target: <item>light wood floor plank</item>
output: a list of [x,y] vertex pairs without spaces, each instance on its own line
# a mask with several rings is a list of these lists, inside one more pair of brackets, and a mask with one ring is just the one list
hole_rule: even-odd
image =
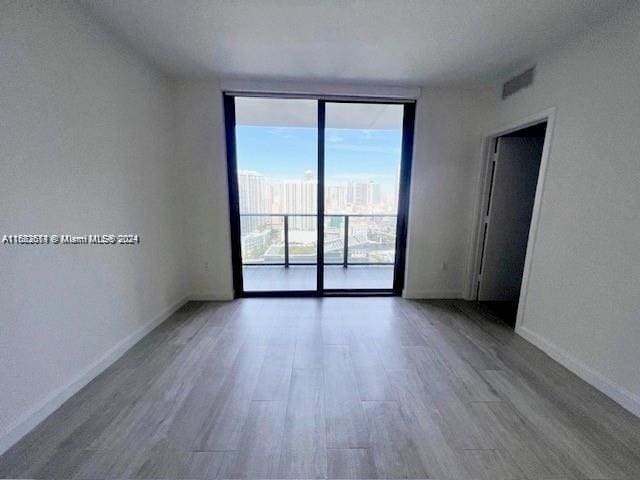
[[358,393],[356,381],[350,356],[350,348],[346,346],[324,346],[324,366],[325,400],[327,443],[328,448],[367,448],[370,444],[369,434],[367,423]]
[[287,405],[279,465],[275,475],[282,478],[325,478],[327,474],[327,458],[325,416],[324,373],[322,368],[314,369],[294,369],[292,373],[291,385]]
[[464,460],[459,450],[455,450],[448,442],[438,423],[439,416],[436,405],[424,394],[424,386],[420,377],[415,370],[398,370],[389,373],[391,383],[397,394],[402,417],[420,457],[427,476],[431,478],[448,479],[459,479],[468,478]]
[[370,449],[328,449],[328,474],[329,478],[351,479],[374,479],[378,478],[373,455]]
[[377,472],[381,478],[426,478],[427,476],[417,448],[406,425],[403,420],[397,402],[363,402],[371,435],[371,448]]
[[1,457],[0,478],[77,479],[353,478],[436,478],[442,480],[501,479],[552,480],[634,480],[640,478],[640,420],[518,336],[482,305],[456,300],[415,302],[397,298],[248,299],[227,302],[190,302],[150,333]]
[[252,401],[238,446],[235,462],[225,473],[229,478],[277,478],[284,427],[285,417],[285,402],[279,401]]

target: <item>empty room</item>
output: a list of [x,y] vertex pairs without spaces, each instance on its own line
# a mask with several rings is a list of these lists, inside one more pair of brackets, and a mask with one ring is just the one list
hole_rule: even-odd
[[640,473],[640,2],[629,0],[0,0],[0,479],[260,479],[637,480]]

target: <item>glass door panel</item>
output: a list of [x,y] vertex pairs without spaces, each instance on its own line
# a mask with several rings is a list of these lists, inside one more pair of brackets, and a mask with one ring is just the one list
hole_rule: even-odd
[[317,206],[318,165],[317,150],[317,100],[235,97],[235,130],[243,286],[245,292],[277,291],[315,291],[317,287]]
[[324,288],[344,290],[389,290],[393,289],[401,156],[402,146],[404,105],[397,104],[327,102],[325,114],[325,172],[324,185],[325,207],[324,230]]

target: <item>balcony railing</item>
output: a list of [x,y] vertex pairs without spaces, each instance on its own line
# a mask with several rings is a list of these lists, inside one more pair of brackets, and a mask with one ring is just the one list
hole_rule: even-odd
[[[346,268],[351,265],[393,265],[395,260],[395,242],[397,214],[350,214],[324,214],[325,222],[330,221],[329,227],[325,226],[325,258],[324,265],[341,265]],[[273,266],[281,265],[287,268],[291,265],[317,265],[317,236],[313,237],[313,241],[307,243],[306,247],[312,246],[312,250],[305,253],[298,244],[294,242],[294,251],[298,247],[298,252],[293,252],[290,237],[292,226],[295,232],[317,232],[317,215],[297,213],[286,214],[274,213],[240,213],[241,218],[243,265],[248,266],[268,265]],[[261,245],[266,248],[262,255],[262,261],[252,258],[246,259],[250,243],[259,250]],[[274,233],[282,232],[282,238],[280,243],[269,245],[268,249],[264,244],[268,236]],[[335,237],[327,240],[327,232],[332,229],[342,230],[341,238]],[[379,255],[380,260],[370,261],[371,253]],[[354,223],[361,228],[357,233],[352,232]],[[366,225],[357,220],[370,219]],[[374,232],[370,231],[372,226],[377,228]],[[359,260],[364,254],[367,260]],[[366,227],[365,238],[361,238]],[[315,228],[308,227],[315,222]],[[372,219],[379,219],[376,223]],[[337,222],[333,219],[342,219]],[[375,247],[385,247],[380,249]]]

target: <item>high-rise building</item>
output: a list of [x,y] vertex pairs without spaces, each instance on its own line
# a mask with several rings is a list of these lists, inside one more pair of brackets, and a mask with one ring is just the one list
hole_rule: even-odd
[[371,182],[369,182],[367,192],[368,196],[367,201],[368,205],[376,205],[380,204],[382,200],[381,191],[381,185],[378,183]]
[[349,205],[353,205],[355,202],[354,188],[354,184],[351,180],[347,183],[346,190],[346,203]]
[[[267,213],[267,191],[265,177],[261,174],[257,172],[248,170],[239,170],[238,175],[239,209],[241,214],[250,213]],[[241,229],[243,235],[255,231],[263,223],[263,219],[258,216],[241,216]]]
[[[283,192],[283,213],[294,214],[292,213],[317,214],[317,181],[313,175],[309,175],[311,172],[305,172],[305,180],[291,181],[285,181],[282,186]],[[289,220],[289,228],[309,230],[316,228],[316,220],[315,216],[301,217],[292,216]]]
[[339,212],[344,211],[346,204],[346,190],[345,186],[341,185],[335,186],[328,186],[327,189],[326,207],[328,211]]
[[371,211],[374,205],[379,205],[383,202],[382,193],[382,188],[380,184],[372,181],[366,182],[357,182],[349,181],[346,186],[345,202],[347,206],[349,206],[357,211]]
[[345,199],[345,204],[354,211],[364,211],[371,212],[373,207],[383,203],[382,188],[380,184],[372,181],[366,182],[357,182],[349,181],[346,186]]
[[353,203],[357,206],[365,206],[369,203],[368,200],[369,196],[368,192],[369,188],[367,183],[354,183],[354,199]]
[[282,195],[283,187],[281,181],[272,179],[267,179],[267,189],[268,193],[267,206],[268,213],[283,213],[283,193]]

